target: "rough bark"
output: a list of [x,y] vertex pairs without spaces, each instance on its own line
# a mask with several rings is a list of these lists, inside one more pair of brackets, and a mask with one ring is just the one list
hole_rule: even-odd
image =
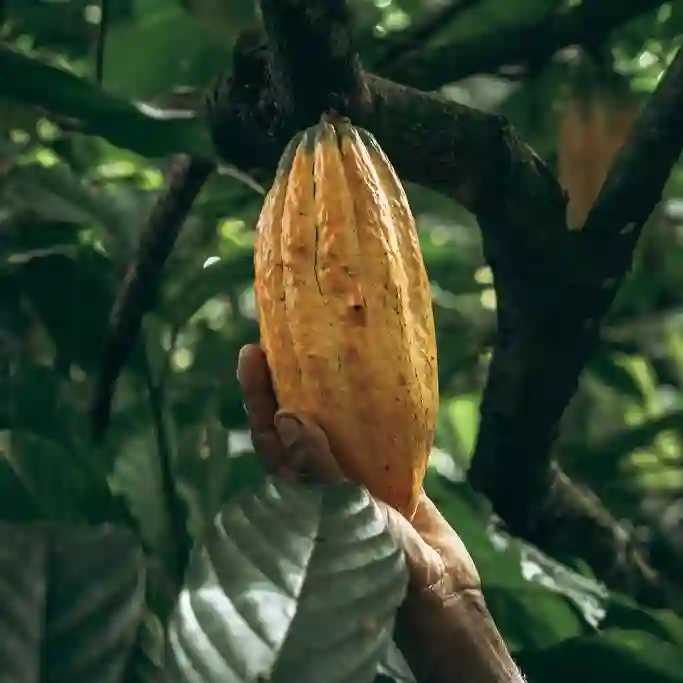
[[509,244],[507,252],[496,251],[497,243],[489,239],[487,255],[495,275],[499,302],[499,335],[481,410],[480,432],[470,473],[470,481],[493,501],[495,509],[512,531],[551,551],[556,548],[583,555],[610,585],[627,591],[649,604],[681,603],[679,591],[666,584],[639,554],[636,547],[594,498],[580,490],[551,463],[550,456],[560,419],[575,390],[579,374],[599,342],[599,327],[631,265],[633,252],[643,225],[660,199],[666,180],[683,147],[683,50],[679,52],[633,128],[631,138],[621,150],[580,233],[568,233],[574,262],[571,270],[536,282],[523,275],[529,264],[511,260]]

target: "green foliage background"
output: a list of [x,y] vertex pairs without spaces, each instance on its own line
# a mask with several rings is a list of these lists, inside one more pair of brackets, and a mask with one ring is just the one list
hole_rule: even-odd
[[[166,506],[148,393],[150,375],[163,391],[175,471],[189,509],[192,534],[199,535],[223,501],[260,479],[262,472],[244,433],[245,419],[234,375],[238,348],[257,339],[251,283],[253,226],[262,197],[229,174],[213,177],[198,199],[167,270],[160,306],[146,321],[144,344],[120,383],[111,430],[104,446],[92,448],[85,415],[109,310],[120,279],[174,153],[212,154],[206,132],[192,113],[201,91],[220,71],[230,69],[232,42],[255,18],[250,0],[108,0],[103,90],[93,80],[100,7],[85,0],[5,0],[3,38],[14,51],[0,50],[0,459],[0,517],[4,520],[109,521],[137,525],[148,551],[172,566],[178,543]],[[481,572],[489,605],[506,639],[532,680],[602,680],[609,671],[625,681],[683,681],[683,620],[671,610],[651,611],[597,584],[580,557],[551,558],[495,528],[486,504],[462,482],[477,430],[477,411],[495,323],[495,300],[474,219],[455,203],[412,186],[410,192],[436,297],[442,401],[436,449],[427,483],[428,491],[463,538]],[[635,528],[669,576],[683,576],[683,511],[682,490],[683,382],[683,167],[678,167],[666,190],[666,201],[651,220],[637,264],[605,328],[603,345],[587,371],[565,421],[557,454],[568,472],[591,487],[614,513]],[[507,115],[544,158],[555,159],[560,106],[579,78],[567,52],[524,77],[512,80],[490,74],[450,84],[448,64],[434,63],[424,82],[442,82],[449,97]],[[603,49],[635,94],[649,93],[683,35],[683,3],[672,2],[618,29]],[[538,20],[563,3],[553,0],[482,0],[423,47],[423,63],[437,47]],[[364,61],[372,67],[388,42],[426,19],[437,3],[420,0],[354,0]],[[151,587],[149,624],[168,613],[168,594]]]

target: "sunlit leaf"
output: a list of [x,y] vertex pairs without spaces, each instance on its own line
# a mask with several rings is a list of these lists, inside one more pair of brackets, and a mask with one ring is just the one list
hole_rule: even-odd
[[639,400],[643,400],[643,389],[637,378],[629,367],[620,362],[615,356],[599,355],[591,361],[587,367],[588,372],[592,373],[606,385],[612,389],[618,392]]
[[216,519],[215,526],[202,548],[197,549],[170,628],[171,666],[174,681],[211,683],[256,682],[266,679],[275,683],[325,681],[331,683],[372,681],[391,639],[395,613],[405,593],[407,577],[402,553],[387,531],[381,515],[365,490],[349,485],[311,489],[270,479],[264,487],[230,502]]

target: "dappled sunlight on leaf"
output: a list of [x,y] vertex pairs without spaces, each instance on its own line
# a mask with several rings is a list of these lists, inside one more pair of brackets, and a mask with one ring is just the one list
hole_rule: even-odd
[[395,612],[406,591],[407,575],[401,551],[388,532],[376,506],[362,489],[346,485],[315,490],[271,480],[264,486],[229,503],[216,519],[215,527],[203,547],[197,549],[170,628],[171,669],[178,680],[194,681],[199,675],[208,683],[221,680],[252,681],[262,677],[274,681],[320,681],[331,668],[339,681],[371,681],[391,640]]

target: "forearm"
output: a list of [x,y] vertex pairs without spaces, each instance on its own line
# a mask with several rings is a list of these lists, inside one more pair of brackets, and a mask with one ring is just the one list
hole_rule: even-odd
[[480,589],[465,589],[453,591],[447,576],[442,581],[427,589],[409,594],[399,614],[397,628],[397,642],[419,683],[523,683],[524,678],[511,656],[489,612]]

